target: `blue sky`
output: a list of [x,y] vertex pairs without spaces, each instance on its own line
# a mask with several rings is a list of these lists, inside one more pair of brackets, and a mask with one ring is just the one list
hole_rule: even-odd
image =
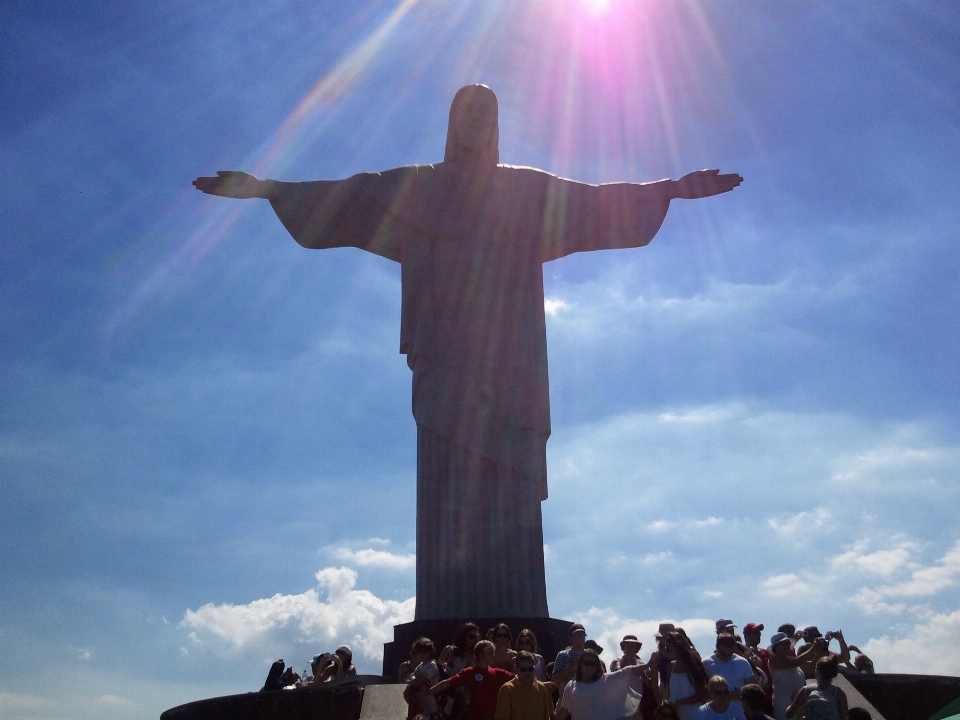
[[5,718],[155,718],[168,707],[204,697],[256,690],[276,657],[302,668],[313,654],[349,642],[362,671],[379,671],[379,646],[413,610],[415,440],[405,359],[399,353],[399,266],[356,250],[305,251],[292,242],[265,202],[210,199],[189,186],[195,176],[233,168],[285,180],[328,178],[441,159],[449,101],[464,83],[485,82],[500,98],[501,158],[589,182],[654,180],[709,166],[744,175],[744,186],[721,198],[674,202],[659,236],[646,249],[577,255],[545,265],[553,429],[548,451],[551,498],[543,505],[550,614],[579,621],[608,649],[626,631],[650,637],[661,620],[683,622],[706,648],[713,619],[839,628],[884,670],[960,674],[960,399],[959,313],[960,10],[952,2],[793,2],[698,0],[545,0],[171,3],[5,3],[0,10],[0,329],[0,484],[0,714]]

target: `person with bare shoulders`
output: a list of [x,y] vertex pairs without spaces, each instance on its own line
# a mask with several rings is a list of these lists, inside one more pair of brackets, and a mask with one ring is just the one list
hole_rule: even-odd
[[783,632],[778,632],[771,637],[769,666],[773,684],[773,707],[776,720],[786,720],[786,711],[796,695],[805,684],[805,675],[802,668],[811,658],[815,659],[820,649],[814,644],[808,644],[800,655],[792,654],[791,637]]
[[837,655],[819,657],[815,669],[816,685],[802,687],[786,711],[786,718],[792,718],[802,711],[804,720],[848,720],[848,704],[845,692],[832,683],[839,673],[839,659]]
[[493,628],[492,636],[495,648],[495,656],[492,666],[513,672],[515,671],[514,662],[517,652],[512,648],[512,633],[508,625],[504,623],[500,623]]
[[516,642],[517,652],[526,651],[531,653],[535,660],[535,677],[542,682],[546,679],[546,667],[543,656],[538,653],[538,642],[535,634],[529,629],[522,629],[517,638]]
[[699,658],[691,649],[687,637],[675,630],[667,633],[663,638],[663,655],[670,661],[668,678],[661,687],[662,696],[671,702],[677,709],[682,720],[693,720],[701,704],[708,700],[707,677],[703,664]]

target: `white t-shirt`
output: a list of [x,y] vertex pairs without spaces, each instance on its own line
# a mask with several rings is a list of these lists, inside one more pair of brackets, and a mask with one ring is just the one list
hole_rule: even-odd
[[639,706],[639,696],[629,688],[634,666],[629,666],[618,671],[607,673],[594,683],[571,681],[564,688],[560,706],[565,708],[575,720],[614,720],[635,714]]

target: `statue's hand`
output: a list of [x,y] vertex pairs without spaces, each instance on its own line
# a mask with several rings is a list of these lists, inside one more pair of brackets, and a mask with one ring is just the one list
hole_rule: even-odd
[[737,174],[719,174],[719,169],[711,169],[691,172],[674,182],[673,197],[684,199],[696,199],[715,195],[730,191],[741,184],[743,178]]
[[262,196],[265,182],[250,174],[239,171],[217,171],[217,177],[198,177],[192,184],[199,190],[205,193],[218,196],[240,199],[258,198]]

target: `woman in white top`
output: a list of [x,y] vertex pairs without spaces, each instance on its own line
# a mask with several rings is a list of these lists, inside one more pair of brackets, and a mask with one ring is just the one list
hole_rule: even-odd
[[782,632],[778,632],[771,637],[769,666],[773,682],[773,707],[776,720],[786,720],[786,711],[799,690],[805,686],[805,676],[800,666],[814,657],[819,650],[816,643],[809,644],[800,655],[794,656],[790,654],[791,644],[789,636]]
[[538,643],[535,635],[530,629],[523,629],[516,638],[516,647],[517,651],[528,651],[534,656],[535,660],[534,674],[537,680],[544,681],[544,671],[545,665],[543,656],[538,653]]
[[673,630],[664,637],[664,655],[671,660],[669,678],[663,691],[663,696],[676,706],[682,720],[691,720],[695,718],[700,705],[708,701],[706,672],[701,661],[691,652],[689,642],[685,636]]
[[630,681],[633,675],[643,673],[643,666],[630,666],[605,674],[596,651],[587,648],[579,658],[576,673],[576,678],[565,686],[560,704],[557,709],[556,720],[570,720],[571,716],[576,720],[615,720],[636,714],[640,698],[630,687]]

